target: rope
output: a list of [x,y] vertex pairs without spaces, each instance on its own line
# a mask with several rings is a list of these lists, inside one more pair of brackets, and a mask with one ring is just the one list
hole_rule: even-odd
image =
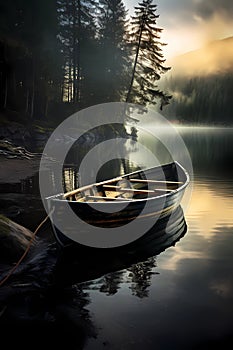
[[46,216],[46,217],[37,227],[33,234],[31,239],[25,251],[18,261],[17,261],[15,265],[1,281],[0,279],[0,287],[6,282],[15,271],[21,263],[29,251],[31,246],[35,239],[36,235],[41,227],[42,227],[52,213],[54,209]]

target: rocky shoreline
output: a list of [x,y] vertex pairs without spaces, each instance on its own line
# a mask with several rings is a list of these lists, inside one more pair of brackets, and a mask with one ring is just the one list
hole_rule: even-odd
[[16,122],[11,122],[11,123],[4,125],[0,125],[0,140],[6,140],[14,144],[15,146],[24,147],[28,149],[33,149],[35,144],[36,145],[44,145],[52,132],[52,130],[50,129],[41,129],[37,127],[27,127],[23,125]]
[[[43,148],[52,131],[41,133],[29,132],[23,125],[13,124],[6,127],[0,127],[0,161],[1,165],[0,178],[0,197],[1,201],[0,216],[0,277],[5,276],[13,262],[16,262],[20,254],[16,253],[25,249],[25,243],[29,243],[25,236],[32,237],[32,232],[41,221],[46,215],[39,195],[29,192],[26,196],[22,191],[22,186],[26,186],[27,181],[34,178],[38,183],[38,174],[42,152],[33,152],[32,149]],[[55,267],[57,256],[56,246],[51,237],[51,228],[47,227],[44,234],[45,240],[40,235],[31,248],[30,253],[10,281],[10,284],[24,285],[28,283],[23,276],[34,276],[31,280],[35,281],[39,287],[41,280],[44,284],[44,276],[51,275],[42,271],[50,271]],[[112,128],[107,128],[99,133],[89,132],[81,136],[78,142],[78,147],[92,147],[105,138],[121,137],[128,138],[129,136],[124,129],[115,130]],[[56,142],[74,142],[66,135],[62,135]],[[33,227],[29,226],[29,221],[33,221]],[[40,266],[39,270],[34,268]]]
[[[16,122],[12,122],[5,125],[0,125],[0,141],[7,141],[11,143],[16,146],[25,148],[31,151],[39,150],[43,150],[44,146],[54,130],[51,128],[43,128],[39,126],[33,126],[27,127],[23,125]],[[90,146],[95,144],[106,139],[117,137],[129,138],[135,136],[127,133],[123,126],[113,128],[112,126],[105,126],[104,128],[100,129],[96,132],[90,131],[82,135],[79,139],[78,143],[83,146]],[[60,135],[60,141],[67,142],[73,142],[76,138],[76,134],[74,130],[72,137],[67,135]],[[0,146],[0,153],[1,151],[1,144]]]

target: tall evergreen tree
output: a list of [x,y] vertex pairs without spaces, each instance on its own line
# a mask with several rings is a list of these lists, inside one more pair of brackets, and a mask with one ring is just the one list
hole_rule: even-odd
[[11,2],[0,2],[2,13],[5,21],[0,21],[0,46],[2,47],[1,58],[3,64],[1,68],[1,87],[3,87],[1,99],[1,107],[23,113],[32,117],[46,115],[48,110],[49,100],[57,94],[59,89],[59,53],[57,43],[56,0],[49,1],[43,0],[36,0],[32,2],[27,0],[14,0]]
[[166,44],[160,43],[160,40],[162,29],[157,27],[157,20],[159,16],[156,13],[157,9],[157,5],[152,4],[154,0],[144,0],[135,7],[135,14],[132,18],[131,26],[131,30],[129,34],[130,40],[130,45],[133,47],[135,54],[132,76],[127,96],[127,102],[135,102],[141,104],[156,104],[158,99],[160,100],[160,108],[169,103],[170,96],[158,88],[157,82],[160,78],[161,74],[165,73],[171,68],[164,66],[165,61],[161,47]]
[[[64,56],[64,100],[68,102],[72,102],[79,105],[81,108],[81,101],[84,99],[82,87],[87,83],[87,76],[84,75],[88,73],[86,67],[87,61],[89,64],[88,57],[93,56],[92,47],[92,41],[94,40],[96,29],[92,12],[94,8],[94,2],[91,0],[81,1],[83,0],[58,0],[58,15],[60,26],[60,32],[59,36],[61,41],[62,48],[62,52]],[[86,54],[89,49],[89,55]]]
[[127,19],[126,21],[127,12],[123,3],[122,0],[99,0],[100,11],[100,15],[98,19],[99,29],[99,51],[97,65],[97,72],[98,74],[97,79],[101,84],[101,91],[99,96],[100,102],[115,101],[119,101],[123,100],[127,88],[129,67],[129,53],[126,41],[126,35]]

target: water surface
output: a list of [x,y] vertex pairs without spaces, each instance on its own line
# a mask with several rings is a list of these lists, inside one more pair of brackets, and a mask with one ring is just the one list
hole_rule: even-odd
[[[71,349],[118,349],[135,350],[148,349],[171,350],[178,349],[228,349],[233,347],[233,173],[233,129],[213,128],[178,128],[190,153],[193,164],[193,190],[185,216],[187,231],[180,240],[157,255],[142,258],[142,260],[93,279],[85,278],[85,265],[81,283],[76,283],[68,288],[69,292],[58,290],[43,306],[44,310],[58,320],[58,337],[55,343],[59,343],[68,334],[67,343]],[[38,190],[38,174],[23,182],[23,186],[3,185],[1,197],[5,212],[9,212],[9,207],[16,214],[16,201],[20,198],[24,211],[18,218],[23,223],[35,227],[37,217],[39,222],[44,213],[40,202]],[[108,178],[137,168],[137,159],[140,166],[147,165],[147,159],[142,159],[135,144],[123,145],[128,148],[128,162],[112,161],[100,171],[99,176]],[[80,183],[80,178],[71,166],[64,169],[64,186],[68,191]],[[147,135],[141,135],[141,140],[156,153],[160,148],[160,156],[169,161],[170,155],[153,143]],[[55,181],[54,177],[50,177],[51,184]],[[91,327],[91,332],[82,330]],[[59,311],[54,314],[55,306]],[[60,328],[64,330],[63,334],[59,332]],[[108,259],[103,263],[108,266]],[[52,333],[46,336],[53,338]],[[39,326],[39,332],[44,327]]]
[[89,294],[91,300],[88,309],[98,330],[98,337],[87,344],[86,349],[101,349],[105,348],[114,349],[206,349],[215,348],[227,349],[233,346],[233,186],[232,166],[233,162],[233,129],[223,129],[181,128],[179,130],[190,152],[193,161],[194,177],[194,183],[192,196],[189,208],[185,215],[188,228],[187,233],[177,244],[158,255],[153,261],[149,260],[109,277],[111,284],[115,281],[115,289],[111,293],[105,285],[110,281],[105,277],[94,282],[85,289]]

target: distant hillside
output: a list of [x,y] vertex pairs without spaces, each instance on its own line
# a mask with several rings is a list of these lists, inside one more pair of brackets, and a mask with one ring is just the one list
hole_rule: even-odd
[[168,91],[173,97],[170,105],[166,107],[165,115],[172,119],[177,119],[183,122],[233,125],[233,101],[232,97],[233,85],[233,37],[213,42],[205,47],[201,49],[184,54],[175,58],[173,61],[168,63],[173,67],[162,82],[162,88]]
[[212,42],[208,45],[200,49],[193,51],[187,53],[176,57],[169,62],[172,67],[173,74],[184,75],[189,75],[194,76],[201,75],[220,74],[228,72],[233,72],[233,36],[225,39]]

